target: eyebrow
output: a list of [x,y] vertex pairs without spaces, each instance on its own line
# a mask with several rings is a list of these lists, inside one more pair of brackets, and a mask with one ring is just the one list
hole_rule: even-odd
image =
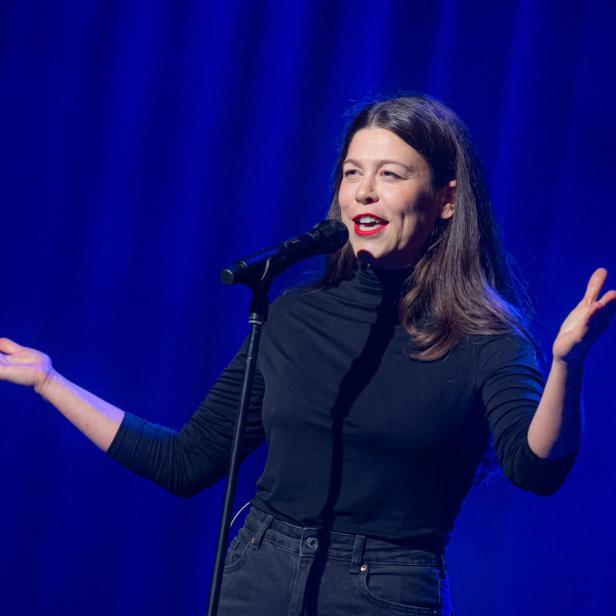
[[[410,172],[414,170],[414,168],[398,161],[389,159],[378,160],[373,162],[379,167],[386,164],[394,164],[402,167],[406,169]],[[343,161],[343,165],[349,163],[353,164],[359,167],[362,167],[358,160],[352,159],[346,159]]]

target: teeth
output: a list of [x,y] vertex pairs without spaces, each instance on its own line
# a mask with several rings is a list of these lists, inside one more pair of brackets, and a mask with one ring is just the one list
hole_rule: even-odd
[[381,224],[385,222],[382,219],[376,218],[372,216],[361,216],[355,219],[355,221],[359,224]]

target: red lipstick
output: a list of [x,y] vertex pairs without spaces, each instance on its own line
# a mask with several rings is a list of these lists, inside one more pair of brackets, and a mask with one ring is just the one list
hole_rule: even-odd
[[[358,235],[363,237],[367,236],[371,236],[381,232],[386,226],[389,223],[371,212],[364,212],[357,215],[352,219],[354,223],[354,232]],[[372,223],[367,229],[365,224],[364,228],[360,227],[359,220],[364,217],[369,217],[378,222]]]
[[362,230],[356,222],[354,228],[355,233],[360,236],[370,236],[378,233],[382,231],[386,226],[386,224],[377,225],[373,228],[369,230]]

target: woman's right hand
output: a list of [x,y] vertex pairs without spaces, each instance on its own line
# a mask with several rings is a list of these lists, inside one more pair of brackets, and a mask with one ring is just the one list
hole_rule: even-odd
[[105,452],[108,449],[116,435],[124,416],[124,411],[110,404],[66,379],[53,369],[50,358],[42,352],[22,346],[6,338],[0,338],[0,379],[32,387],[46,400],[56,408],[76,427]]
[[51,359],[40,351],[22,346],[7,338],[0,338],[0,379],[26,386],[32,386],[38,393],[53,372]]

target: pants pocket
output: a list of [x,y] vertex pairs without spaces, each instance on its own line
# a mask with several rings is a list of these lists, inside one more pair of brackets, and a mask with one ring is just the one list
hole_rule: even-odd
[[384,563],[369,564],[362,566],[358,579],[360,590],[364,597],[374,605],[390,611],[394,614],[412,614],[418,616],[436,615],[440,614],[441,600],[440,593],[441,573],[438,567],[423,564],[391,565]]
[[224,571],[230,571],[238,568],[245,560],[250,550],[250,543],[246,531],[242,528],[233,539],[229,546],[226,556],[224,566]]

